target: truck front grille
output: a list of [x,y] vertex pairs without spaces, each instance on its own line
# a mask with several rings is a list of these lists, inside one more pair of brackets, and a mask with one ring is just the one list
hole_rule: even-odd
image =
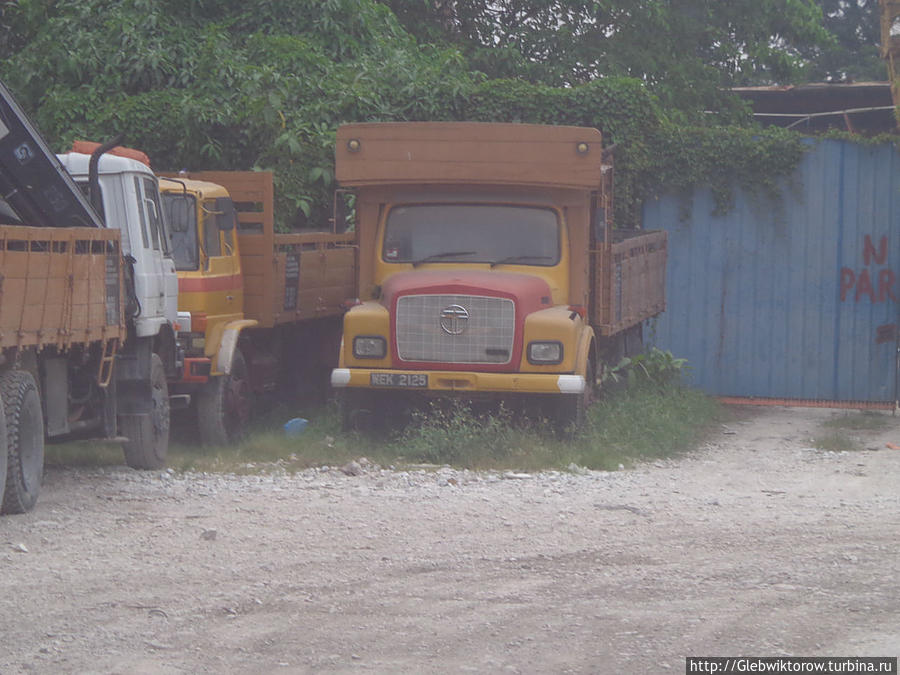
[[399,298],[395,325],[398,355],[402,361],[477,364],[505,364],[511,361],[515,330],[515,309],[513,301],[503,298],[448,294],[434,295],[407,295]]

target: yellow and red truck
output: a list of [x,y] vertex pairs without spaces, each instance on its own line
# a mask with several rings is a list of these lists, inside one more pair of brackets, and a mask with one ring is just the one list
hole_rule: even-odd
[[383,418],[389,411],[428,396],[519,398],[538,402],[560,430],[581,426],[603,363],[631,349],[627,342],[640,335],[642,322],[665,309],[666,233],[612,227],[612,155],[604,150],[600,131],[589,128],[516,124],[460,123],[368,123],[341,126],[337,132],[336,177],[342,187],[355,192],[355,226],[359,245],[358,304],[345,313],[338,367],[332,373],[332,385],[342,391],[345,427],[359,427],[364,417]]
[[275,232],[273,175],[269,172],[219,172],[186,173],[161,179],[163,203],[171,232],[178,279],[179,339],[185,348],[184,371],[170,385],[174,392],[191,395],[195,423],[202,442],[218,446],[239,439],[251,417],[257,396],[282,384],[294,387],[327,382],[328,374],[335,363],[346,300],[355,296],[356,264],[355,235],[329,231]]

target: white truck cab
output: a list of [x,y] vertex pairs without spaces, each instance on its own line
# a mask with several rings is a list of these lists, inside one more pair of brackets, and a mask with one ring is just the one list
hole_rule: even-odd
[[[131,158],[105,154],[99,159],[99,178],[104,212],[100,214],[109,228],[121,229],[123,255],[133,257],[134,285],[137,305],[134,323],[137,338],[157,335],[168,326],[174,326],[177,321],[178,282],[174,262],[171,256],[168,229],[161,209],[157,179],[148,166]],[[57,156],[64,167],[81,188],[87,190],[90,155],[71,152]]]
[[[100,192],[99,199],[91,199],[106,227],[120,229],[125,267],[125,318],[129,328],[129,337],[120,347],[116,356],[115,379],[119,435],[130,439],[123,444],[127,463],[134,468],[154,469],[164,466],[168,447],[171,405],[184,406],[190,401],[187,395],[170,397],[166,381],[176,379],[183,364],[183,353],[177,342],[178,320],[178,281],[167,226],[161,206],[157,179],[148,165],[133,158],[103,153],[97,160],[97,180]],[[75,152],[56,156],[78,186],[90,196],[91,155]]]

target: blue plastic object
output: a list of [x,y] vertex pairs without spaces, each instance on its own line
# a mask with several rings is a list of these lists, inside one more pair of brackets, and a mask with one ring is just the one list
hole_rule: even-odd
[[285,434],[288,436],[293,436],[301,434],[305,429],[308,423],[308,420],[301,418],[294,418],[285,423],[284,428]]

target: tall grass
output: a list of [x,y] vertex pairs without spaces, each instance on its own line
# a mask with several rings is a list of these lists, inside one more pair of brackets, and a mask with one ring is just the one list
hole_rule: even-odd
[[725,414],[720,404],[714,399],[700,392],[674,384],[659,386],[648,383],[627,389],[613,396],[602,399],[590,412],[586,431],[579,444],[580,461],[586,466],[597,469],[611,469],[621,463],[627,465],[636,460],[644,460],[672,456],[694,447]]
[[637,460],[670,456],[691,448],[723,414],[717,402],[701,393],[675,385],[659,386],[648,383],[632,387],[602,400],[589,410],[587,426],[573,441],[561,441],[551,432],[546,420],[517,418],[501,409],[500,415],[478,415],[459,403],[446,410],[434,410],[420,418],[400,435],[396,446],[406,459],[452,464],[469,468],[545,469],[566,467],[571,464],[594,469],[610,470]]
[[[381,466],[406,466],[414,464],[446,464],[461,468],[530,471],[576,466],[608,471],[637,461],[674,455],[694,446],[722,415],[720,405],[701,393],[675,385],[658,386],[648,383],[631,387],[602,398],[590,409],[584,430],[572,440],[558,439],[547,420],[513,413],[505,408],[490,413],[479,412],[460,402],[436,406],[422,413],[414,413],[406,426],[375,434],[340,431],[340,414],[335,404],[298,408],[282,405],[257,421],[244,441],[232,447],[201,447],[191,435],[172,438],[168,466],[179,471],[255,473],[276,470],[292,472],[315,466],[339,466],[363,456]],[[93,455],[89,444],[67,444],[53,447],[51,463],[122,464],[122,452],[114,445],[93,446],[97,453]],[[285,434],[284,423],[295,416],[308,419],[306,430],[296,435]]]

